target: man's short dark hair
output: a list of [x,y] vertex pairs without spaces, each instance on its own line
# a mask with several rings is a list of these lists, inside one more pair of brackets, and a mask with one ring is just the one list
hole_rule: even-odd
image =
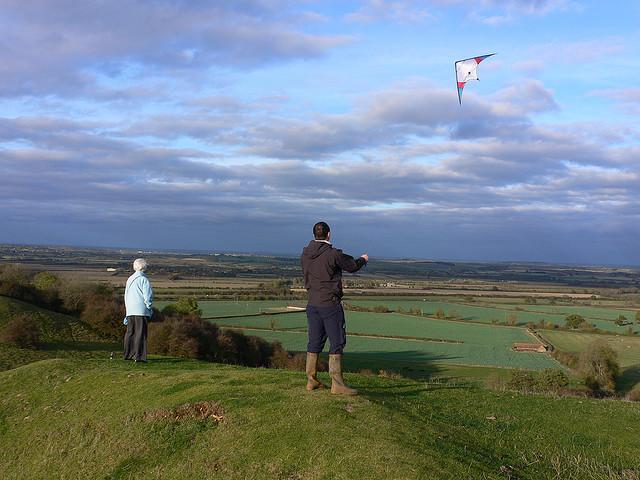
[[314,225],[313,230],[313,234],[315,239],[318,240],[326,240],[330,231],[330,228],[328,224],[324,222],[319,222]]

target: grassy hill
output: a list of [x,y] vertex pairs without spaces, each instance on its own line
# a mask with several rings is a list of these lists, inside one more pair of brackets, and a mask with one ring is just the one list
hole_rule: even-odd
[[32,304],[8,297],[0,296],[0,328],[2,328],[13,315],[26,313],[35,317],[40,325],[42,338],[44,342],[67,341],[97,341],[99,338],[91,327],[85,322],[76,317],[55,312],[36,306]]
[[[110,350],[120,351],[119,345],[100,342],[90,328],[79,319],[44,310],[20,301],[0,297],[0,327],[13,315],[26,312],[36,316],[43,327],[43,343],[37,350],[21,349],[0,343],[0,382],[0,479],[90,478],[117,479],[140,478],[167,479],[356,479],[603,479],[636,480],[640,478],[640,406],[629,402],[527,395],[486,390],[465,381],[395,379],[349,374],[346,379],[362,391],[360,397],[340,398],[321,391],[306,393],[303,373],[283,370],[257,369],[167,358],[154,358],[147,365],[107,359]],[[372,360],[354,352],[347,356],[346,365],[355,364]],[[444,366],[434,367],[433,375],[451,376]],[[462,377],[477,377],[477,373],[467,372]]]
[[[362,391],[359,397],[339,398],[322,391],[306,393],[302,372],[247,368],[161,358],[146,364],[133,364],[119,360],[52,359],[31,364],[0,373],[0,476],[5,479],[23,478],[286,479],[627,479],[638,479],[640,474],[640,406],[626,402],[499,393],[462,385],[348,375],[346,379]],[[205,405],[223,418],[199,419]],[[178,411],[171,410],[183,404],[190,405]]]
[[6,297],[0,295],[0,330],[4,327],[11,317],[18,314],[28,314],[36,318],[41,327],[41,334],[42,342],[37,350],[31,349],[22,349],[0,342],[0,371],[9,369],[35,361],[51,358],[69,357],[80,358],[107,357],[111,351],[122,348],[120,346],[101,340],[91,327],[81,320],[75,317],[50,311],[22,301]]

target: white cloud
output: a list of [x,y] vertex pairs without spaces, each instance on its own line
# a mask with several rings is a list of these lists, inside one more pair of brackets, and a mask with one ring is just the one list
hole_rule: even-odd
[[115,77],[123,75],[134,65],[144,65],[146,78],[154,70],[181,70],[207,69],[213,66],[248,69],[271,63],[321,57],[334,48],[350,41],[345,35],[323,35],[306,33],[300,29],[299,21],[310,16],[287,15],[292,6],[283,9],[283,2],[266,2],[258,0],[198,2],[154,0],[144,0],[139,2],[86,0],[81,9],[72,0],[20,2],[12,1],[3,2],[3,16],[0,20],[3,36],[0,54],[1,95],[28,94],[81,94],[95,87],[98,72],[106,72]]

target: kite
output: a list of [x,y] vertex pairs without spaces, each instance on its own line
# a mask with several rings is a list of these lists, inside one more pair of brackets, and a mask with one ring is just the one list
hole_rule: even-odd
[[496,54],[490,54],[457,61],[455,63],[456,78],[459,101],[461,106],[461,101],[462,93],[466,82],[470,80],[479,80],[477,76],[477,69],[479,64],[485,59]]

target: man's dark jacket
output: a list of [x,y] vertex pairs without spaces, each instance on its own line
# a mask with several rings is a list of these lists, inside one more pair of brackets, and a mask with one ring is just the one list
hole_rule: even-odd
[[313,240],[302,250],[301,263],[304,276],[305,286],[309,294],[308,304],[312,306],[325,307],[338,305],[341,301],[343,293],[341,278],[343,270],[352,273],[357,271],[367,263],[362,257],[357,259],[345,254],[340,250],[334,248],[329,242]]

